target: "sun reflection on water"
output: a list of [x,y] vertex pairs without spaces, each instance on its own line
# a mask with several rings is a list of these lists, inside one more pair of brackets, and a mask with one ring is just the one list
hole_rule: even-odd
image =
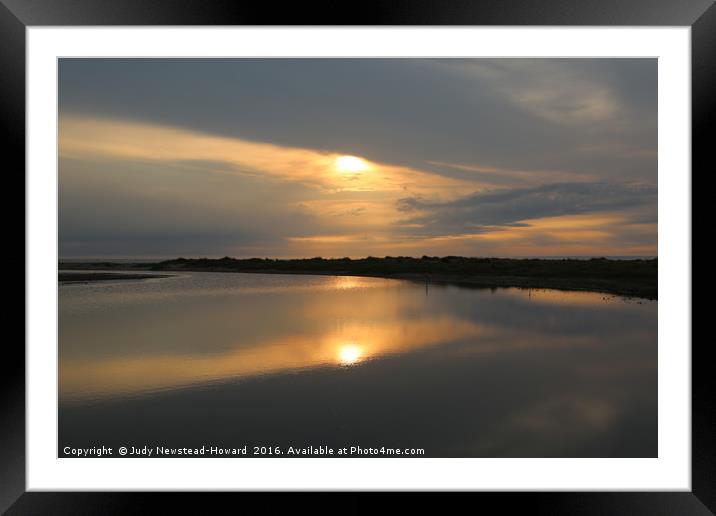
[[[486,327],[452,317],[440,316],[408,321],[402,320],[374,321],[370,324],[355,321],[339,329],[314,333],[284,334],[280,332],[272,338],[261,338],[250,344],[239,342],[222,353],[177,353],[136,354],[82,358],[62,357],[60,367],[60,396],[63,400],[116,396],[174,388],[216,380],[278,373],[284,371],[317,368],[332,365],[345,367],[361,365],[377,357],[406,353],[462,338],[484,336],[489,331]],[[230,332],[225,335],[226,339],[237,338]]]
[[336,289],[341,290],[345,290],[358,288],[366,286],[370,283],[371,278],[366,281],[366,278],[353,277],[347,276],[339,276],[334,279],[332,286]]

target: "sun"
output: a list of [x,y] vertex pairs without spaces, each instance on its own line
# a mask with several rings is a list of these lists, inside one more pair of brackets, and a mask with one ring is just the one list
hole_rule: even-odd
[[352,365],[358,362],[362,359],[363,352],[361,348],[354,344],[348,344],[343,346],[339,350],[338,357],[338,361],[343,365]]
[[369,168],[367,162],[359,157],[347,155],[336,157],[335,162],[335,167],[339,172],[350,173],[356,173],[364,171]]

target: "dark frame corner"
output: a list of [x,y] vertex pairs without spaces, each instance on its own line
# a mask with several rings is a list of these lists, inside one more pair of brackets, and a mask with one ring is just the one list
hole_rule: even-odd
[[[692,32],[692,169],[713,170],[713,154],[708,130],[716,108],[716,7],[713,0],[551,0],[512,0],[473,2],[462,0],[402,0],[362,3],[360,9],[342,11],[330,8],[324,1],[285,3],[278,10],[271,2],[179,0],[0,0],[0,124],[6,161],[9,156],[14,165],[3,169],[16,180],[24,194],[25,146],[25,30],[28,26],[99,25],[592,25],[691,26]],[[692,347],[692,492],[607,493],[480,493],[478,501],[498,503],[502,513],[511,509],[545,514],[598,514],[701,515],[716,514],[716,428],[713,408],[716,404],[713,389],[709,389],[710,363],[706,358],[706,341]],[[141,513],[149,500],[166,504],[179,501],[182,508],[205,512],[208,494],[194,497],[179,493],[25,493],[25,345],[6,338],[1,382],[0,469],[0,509],[10,514],[116,514]],[[353,495],[340,506],[352,512],[373,506],[374,494]],[[293,498],[292,503],[316,508],[313,496]],[[211,495],[226,499],[234,494]],[[375,504],[385,505],[385,497]]]

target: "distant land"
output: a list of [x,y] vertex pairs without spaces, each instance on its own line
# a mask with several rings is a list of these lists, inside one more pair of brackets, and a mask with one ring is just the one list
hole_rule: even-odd
[[59,272],[58,277],[58,281],[61,283],[83,283],[93,281],[124,280],[132,280],[158,278],[166,277],[169,275],[145,274],[147,273],[138,274],[110,272],[102,273],[104,272]]
[[364,276],[403,279],[433,283],[454,284],[468,287],[483,288],[515,287],[524,288],[545,288],[602,292],[624,296],[658,299],[658,258],[638,259],[579,258],[551,259],[528,258],[522,259],[500,258],[479,258],[452,256],[438,257],[395,257],[387,256],[382,258],[370,257],[358,259],[342,258],[275,259],[265,258],[238,259],[227,257],[218,259],[202,258],[189,259],[179,258],[155,262],[107,261],[88,262],[60,261],[59,270],[74,270],[129,271],[134,270],[159,271],[227,272],[278,274],[302,274]]

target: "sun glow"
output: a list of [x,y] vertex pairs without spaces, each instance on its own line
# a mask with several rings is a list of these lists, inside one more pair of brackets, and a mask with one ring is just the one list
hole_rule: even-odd
[[368,169],[368,165],[366,161],[358,157],[354,156],[344,155],[336,158],[335,163],[336,170],[340,172],[349,173],[355,173],[364,171]]
[[361,360],[363,354],[362,349],[358,346],[354,344],[347,344],[340,348],[338,357],[339,361],[342,365],[353,365]]

